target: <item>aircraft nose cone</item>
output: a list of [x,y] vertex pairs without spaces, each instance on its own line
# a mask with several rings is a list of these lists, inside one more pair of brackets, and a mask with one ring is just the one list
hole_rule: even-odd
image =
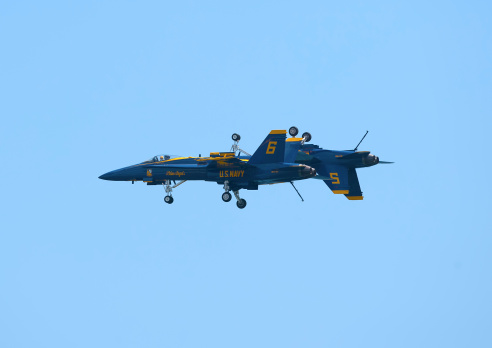
[[98,177],[99,179],[106,180],[111,180],[111,172],[109,172],[104,174],[103,174]]
[[106,173],[99,176],[99,179],[108,180],[113,180],[113,181],[121,179],[119,177],[122,171],[120,170],[122,169],[118,169]]
[[114,181],[128,181],[135,180],[142,177],[145,172],[145,169],[137,168],[133,166],[122,168],[111,171],[99,176],[99,179]]

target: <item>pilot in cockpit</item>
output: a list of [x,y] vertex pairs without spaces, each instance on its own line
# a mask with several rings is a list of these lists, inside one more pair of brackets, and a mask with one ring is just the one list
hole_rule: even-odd
[[153,157],[149,160],[146,162],[156,162],[165,161],[171,159],[171,156],[169,155],[158,155]]

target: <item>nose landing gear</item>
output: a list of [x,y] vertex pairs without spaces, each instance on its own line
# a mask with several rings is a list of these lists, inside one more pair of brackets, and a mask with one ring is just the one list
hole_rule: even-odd
[[172,204],[174,202],[174,198],[172,196],[172,190],[187,181],[185,179],[177,184],[174,180],[175,185],[173,186],[171,186],[171,180],[166,180],[163,184],[166,195],[164,198],[164,202],[168,204]]
[[164,198],[164,202],[168,204],[172,204],[174,201],[173,197],[172,196],[172,191],[171,182],[170,180],[166,180],[164,186],[164,190],[165,188],[166,195]]

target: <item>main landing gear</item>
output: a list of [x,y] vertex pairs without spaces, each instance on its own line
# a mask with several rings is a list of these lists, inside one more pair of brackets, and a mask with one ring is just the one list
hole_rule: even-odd
[[228,192],[224,192],[222,195],[222,199],[224,202],[228,202],[231,201],[232,197],[232,195]]
[[241,209],[245,208],[247,203],[245,199],[240,199],[236,204],[239,209]]
[[[230,192],[229,182],[225,180],[224,184],[224,188],[225,192],[222,195],[222,201],[227,202],[231,201],[232,197],[232,196]],[[239,192],[238,190],[234,190],[233,192],[235,197],[237,200],[237,207],[241,209],[245,208],[247,203],[245,199],[241,199],[239,196]]]
[[233,191],[234,195],[235,196],[237,200],[236,204],[239,209],[241,209],[245,208],[247,203],[245,199],[241,199],[239,196],[239,191]]
[[[308,132],[304,132],[302,135],[303,141],[302,139],[302,144],[304,144],[304,142],[308,142],[311,141],[312,138],[310,133]],[[289,135],[291,135],[293,137],[297,136],[298,132],[299,132],[297,127],[294,126],[289,128]]]
[[174,182],[175,185],[171,186],[171,180],[166,180],[163,185],[166,193],[166,195],[164,198],[164,202],[168,204],[172,204],[174,202],[174,198],[172,196],[172,190],[187,181],[185,179],[177,184]]

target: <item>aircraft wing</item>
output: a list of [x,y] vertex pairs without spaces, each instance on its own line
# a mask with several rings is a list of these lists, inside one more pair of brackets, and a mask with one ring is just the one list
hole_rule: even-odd
[[350,200],[362,200],[363,198],[362,192],[360,186],[356,170],[355,168],[350,168],[348,171],[349,190],[349,194],[345,194],[346,197]]
[[355,168],[349,168],[342,165],[327,165],[321,164],[315,167],[315,168],[327,186],[336,194],[343,194],[350,200],[362,200],[363,197]]

